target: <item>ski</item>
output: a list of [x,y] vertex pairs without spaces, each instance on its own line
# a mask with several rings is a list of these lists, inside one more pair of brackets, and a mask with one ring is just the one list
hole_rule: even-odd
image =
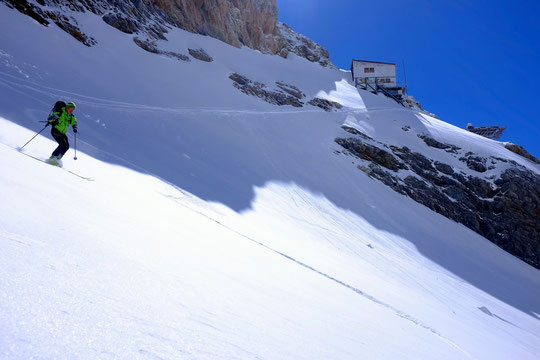
[[25,155],[29,157],[44,163],[55,167],[63,170],[86,181],[96,181],[90,177],[86,177],[76,173],[70,170],[50,163],[45,160],[32,155],[26,153],[18,149],[13,149],[16,150],[21,154]]

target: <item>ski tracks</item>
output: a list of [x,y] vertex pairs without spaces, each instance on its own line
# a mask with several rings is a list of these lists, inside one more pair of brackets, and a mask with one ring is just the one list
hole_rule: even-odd
[[[369,294],[353,286],[311,266],[293,257],[288,255],[238,231],[201,211],[193,208],[181,201],[183,197],[177,197],[168,195],[164,195],[171,199],[185,208],[202,216],[247,240],[260,246],[280,256],[333,282],[350,290],[368,300],[392,312],[397,316],[411,322],[436,336],[443,342],[462,353],[469,359],[476,360],[476,358],[462,348],[457,344],[443,335],[435,329],[403,311]],[[186,193],[182,192],[184,196]]]
[[[26,79],[21,79],[15,76],[0,71],[0,83],[14,91],[27,95],[29,91],[52,98],[57,98],[68,97],[79,104],[96,107],[106,107],[110,109],[138,111],[143,111],[164,112],[172,114],[209,113],[232,114],[287,114],[310,113],[319,113],[321,110],[317,108],[312,109],[296,110],[263,111],[246,109],[242,110],[221,108],[190,108],[184,107],[172,108],[148,105],[119,101],[109,100],[67,91],[52,87],[42,85]],[[36,99],[36,101],[46,104],[44,101]]]

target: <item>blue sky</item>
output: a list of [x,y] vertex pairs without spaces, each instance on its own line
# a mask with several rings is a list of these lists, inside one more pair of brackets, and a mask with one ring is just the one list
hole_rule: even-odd
[[427,110],[436,114],[442,119],[462,128],[469,122],[476,126],[505,125],[509,127],[500,139],[522,145],[535,156],[540,157],[540,50],[540,0],[513,1],[491,0],[446,0],[442,1],[414,0],[405,1],[391,0],[380,1],[350,0],[277,0],[279,8],[279,19],[328,49],[333,62],[341,68],[349,69],[352,58],[398,63],[398,80],[403,81],[402,61],[405,61],[409,93],[417,98]]

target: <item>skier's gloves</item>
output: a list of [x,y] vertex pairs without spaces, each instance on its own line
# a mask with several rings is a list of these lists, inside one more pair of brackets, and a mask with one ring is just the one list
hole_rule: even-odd
[[79,132],[78,131],[77,127],[73,127],[73,132],[75,133]]

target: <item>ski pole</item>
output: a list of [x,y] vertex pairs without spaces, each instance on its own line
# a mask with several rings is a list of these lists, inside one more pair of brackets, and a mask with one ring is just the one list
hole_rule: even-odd
[[49,124],[50,123],[47,123],[44,128],[40,131],[26,143],[21,147],[18,149],[21,150],[36,137],[42,132],[46,129]]
[[74,160],[77,160],[77,133],[75,133],[75,138],[74,147],[75,153]]

